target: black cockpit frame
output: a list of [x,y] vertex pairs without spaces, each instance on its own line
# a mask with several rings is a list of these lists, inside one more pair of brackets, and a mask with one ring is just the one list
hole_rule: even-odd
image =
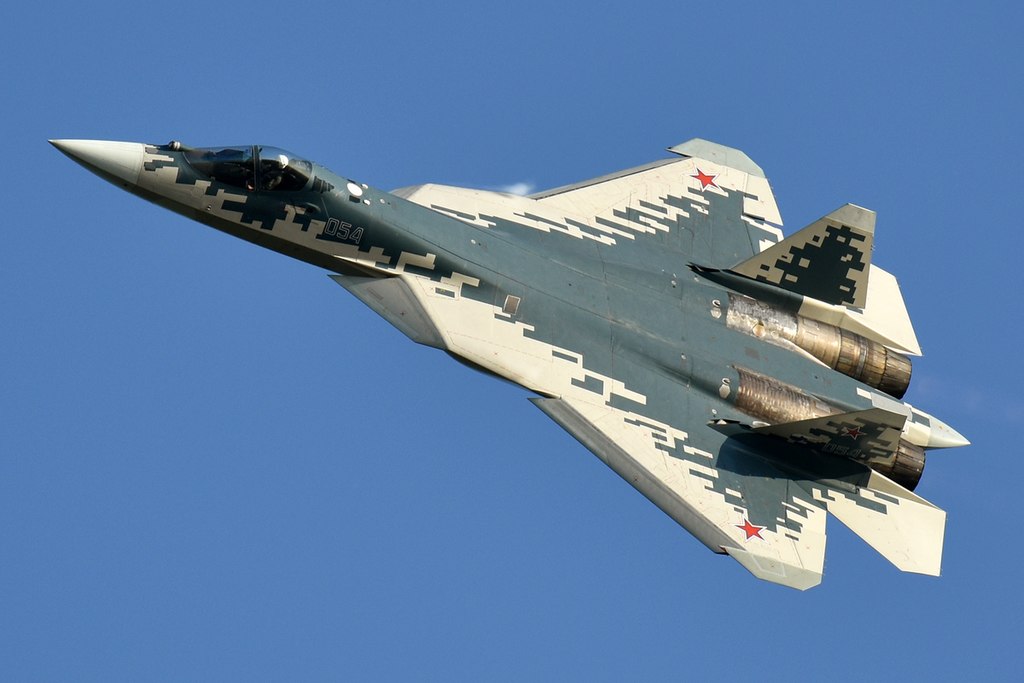
[[252,192],[257,190],[271,192],[295,192],[303,189],[312,179],[312,164],[283,150],[273,147],[251,145],[234,147],[185,149],[184,156],[190,166],[200,174],[218,182]]

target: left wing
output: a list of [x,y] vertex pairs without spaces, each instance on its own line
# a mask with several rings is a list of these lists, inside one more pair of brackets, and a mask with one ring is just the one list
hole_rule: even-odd
[[682,258],[704,264],[727,267],[751,257],[782,240],[781,219],[771,188],[761,168],[741,151],[696,138],[669,149],[678,156],[524,197],[495,192],[430,184],[398,189],[394,194],[448,216],[493,231],[517,234],[554,233],[619,247],[654,240],[664,249],[675,250]]
[[803,590],[820,584],[824,562],[826,509],[824,503],[790,477],[763,460],[728,447],[715,454],[692,445],[687,434],[637,414],[603,404],[567,397],[530,399],[624,479],[716,553],[728,553],[758,578]]

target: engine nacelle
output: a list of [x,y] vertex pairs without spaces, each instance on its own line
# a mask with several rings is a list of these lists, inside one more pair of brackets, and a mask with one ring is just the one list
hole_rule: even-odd
[[742,295],[730,294],[726,320],[728,327],[785,348],[796,347],[833,369],[899,399],[903,397],[910,383],[912,366],[909,358],[865,337],[841,328],[780,310],[762,302]]
[[[737,367],[738,385],[734,401],[735,408],[767,424],[783,424],[840,414],[844,411],[783,382]],[[912,491],[920,481],[925,463],[925,449],[901,438],[895,451],[885,456],[868,451],[855,459]]]

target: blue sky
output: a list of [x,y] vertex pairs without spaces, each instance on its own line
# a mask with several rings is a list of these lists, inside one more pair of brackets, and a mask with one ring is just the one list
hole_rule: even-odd
[[[1021,667],[1020,521],[1021,286],[1022,10],[1019,3],[761,3],[623,3],[269,4],[234,10],[205,3],[108,3],[99,8],[44,2],[16,5],[0,24],[6,163],[0,166],[5,214],[0,283],[0,680],[494,680],[1012,678]],[[48,138],[93,138],[208,145],[258,142],[284,147],[372,185],[389,188],[430,181],[485,187],[560,185],[664,157],[664,148],[697,136],[743,149],[767,171],[789,233],[849,200],[878,211],[875,262],[898,275],[923,348],[907,400],[953,425],[975,443],[971,448],[932,454],[918,492],[949,512],[942,578],[903,575],[839,524],[832,523],[824,584],[804,594],[755,581],[737,563],[711,554],[528,403],[526,392],[467,370],[444,355],[411,343],[313,267],[259,249],[145,203],[84,172],[46,144]]]

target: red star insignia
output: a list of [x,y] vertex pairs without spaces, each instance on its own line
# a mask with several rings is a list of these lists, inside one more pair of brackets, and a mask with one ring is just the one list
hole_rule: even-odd
[[716,188],[720,189],[715,180],[718,174],[709,174],[705,173],[698,168],[697,169],[697,174],[689,176],[696,179],[700,182],[702,191],[706,189],[708,186],[712,186]]
[[856,427],[852,428],[844,428],[845,434],[842,436],[847,436],[855,440],[859,438],[862,434],[860,427]]
[[754,525],[746,518],[743,525],[734,525],[738,528],[742,529],[746,535],[746,541],[753,537],[756,537],[762,540],[765,540],[759,533],[767,527]]

